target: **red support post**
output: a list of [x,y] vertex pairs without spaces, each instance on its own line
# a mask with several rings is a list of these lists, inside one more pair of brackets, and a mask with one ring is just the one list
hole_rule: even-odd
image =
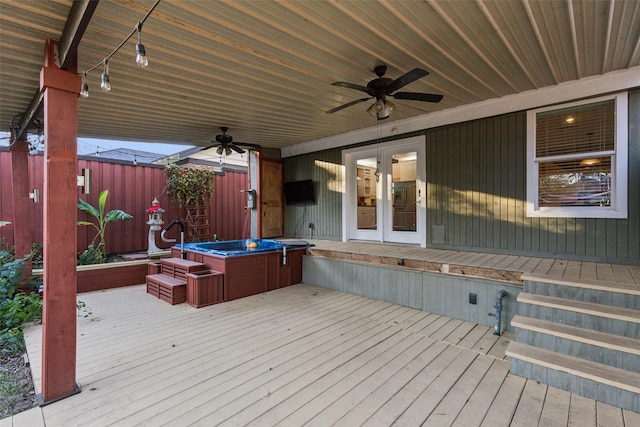
[[12,193],[13,214],[12,218],[14,234],[13,244],[16,259],[21,258],[30,253],[31,247],[29,197],[29,173],[28,156],[29,148],[27,142],[19,140],[13,142],[10,148],[11,158],[12,181],[11,185]]
[[56,53],[57,41],[47,40],[44,65],[40,77],[40,88],[44,93],[45,148],[43,209],[44,269],[43,275],[44,289],[42,347],[42,392],[38,399],[41,407],[81,391],[76,383],[76,268],[77,216],[77,142],[78,96],[81,86],[81,79],[76,73],[76,63],[65,70],[60,69],[56,63]]

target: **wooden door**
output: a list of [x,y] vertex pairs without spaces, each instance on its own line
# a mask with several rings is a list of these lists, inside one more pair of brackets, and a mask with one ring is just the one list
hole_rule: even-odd
[[283,203],[282,162],[277,160],[263,159],[261,163],[261,182],[260,186],[261,190],[260,198],[261,204],[261,238],[279,237],[284,235],[283,218]]

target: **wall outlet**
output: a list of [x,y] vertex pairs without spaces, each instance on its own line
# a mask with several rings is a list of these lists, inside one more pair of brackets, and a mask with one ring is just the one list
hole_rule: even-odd
[[475,293],[469,293],[469,304],[477,305],[477,294]]

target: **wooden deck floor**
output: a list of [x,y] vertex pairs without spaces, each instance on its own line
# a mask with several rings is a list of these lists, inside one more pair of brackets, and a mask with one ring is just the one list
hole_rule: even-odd
[[[172,306],[146,294],[143,285],[78,295],[93,313],[88,318],[78,318],[78,349],[77,380],[83,387],[82,393],[0,422],[0,426],[55,426],[156,425],[355,426],[421,425],[460,426],[621,426],[640,425],[640,415],[626,411],[509,374],[509,363],[503,359],[508,336],[497,339],[489,328],[388,303],[303,284],[200,309],[183,304]],[[41,327],[33,326],[24,331],[37,389],[40,385]]]
[[427,270],[441,271],[485,278],[517,282],[522,277],[543,277],[548,279],[568,281],[580,281],[597,284],[604,286],[630,288],[640,292],[640,265],[627,265],[589,262],[556,258],[546,258],[490,253],[421,248],[416,246],[396,244],[351,241],[346,242],[319,240],[311,240],[314,245],[310,252],[316,251],[320,255],[326,254],[330,256],[347,258],[364,261],[396,264],[397,259],[415,260],[423,264],[417,267]]

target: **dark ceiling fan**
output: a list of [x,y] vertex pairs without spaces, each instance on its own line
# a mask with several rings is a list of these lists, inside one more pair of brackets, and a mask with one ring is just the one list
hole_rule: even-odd
[[327,113],[332,113],[362,102],[375,98],[376,102],[366,110],[371,114],[375,116],[380,120],[388,118],[390,113],[395,105],[386,99],[388,96],[396,99],[411,100],[436,103],[442,101],[443,95],[411,92],[394,92],[403,87],[429,74],[426,70],[416,68],[408,72],[394,80],[384,76],[387,70],[387,65],[377,65],[373,71],[378,77],[370,81],[366,86],[345,82],[336,82],[331,85],[358,90],[367,93],[369,97],[358,99],[327,111]]
[[234,143],[232,136],[226,134],[228,127],[219,127],[223,134],[216,135],[214,144],[210,146],[205,148],[206,149],[210,148],[217,147],[216,153],[220,155],[231,155],[233,150],[237,153],[241,154],[247,151],[240,147],[243,147],[256,150],[262,147],[256,144],[242,143]]

